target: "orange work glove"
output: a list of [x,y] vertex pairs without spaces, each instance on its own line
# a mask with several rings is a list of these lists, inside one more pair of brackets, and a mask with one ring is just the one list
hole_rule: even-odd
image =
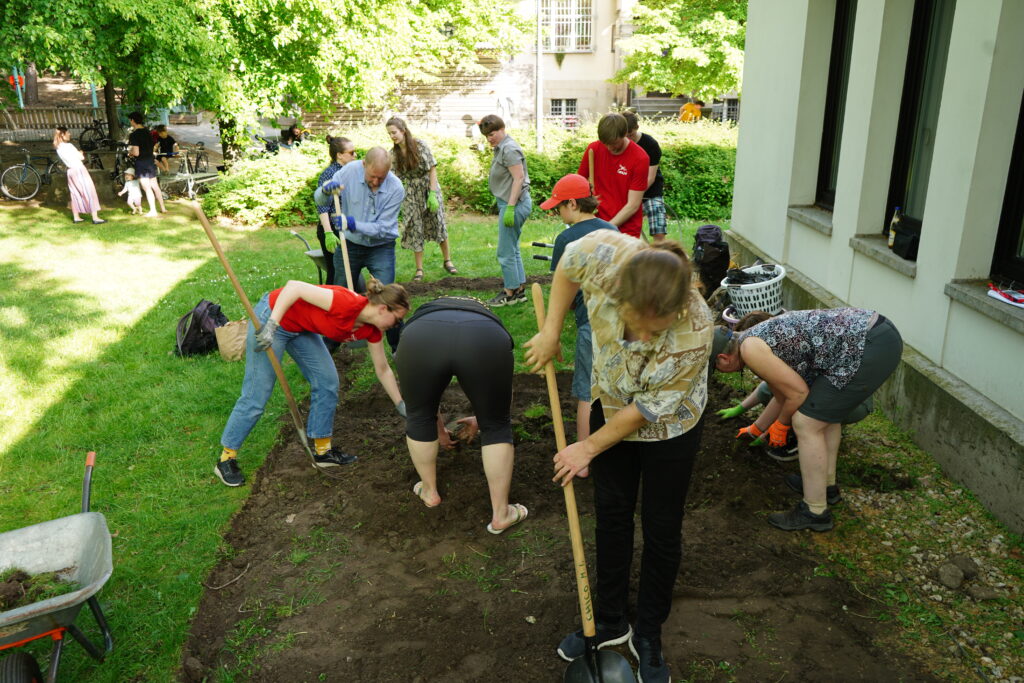
[[747,427],[739,429],[737,434],[736,439],[755,439],[764,433],[754,424],[752,424]]
[[768,428],[769,446],[774,447],[785,447],[787,443],[789,433],[791,429],[791,425],[785,425],[777,420]]

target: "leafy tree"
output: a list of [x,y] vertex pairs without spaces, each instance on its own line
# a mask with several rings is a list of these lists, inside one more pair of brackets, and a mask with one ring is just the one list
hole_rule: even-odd
[[617,42],[626,53],[623,69],[612,78],[614,82],[625,83],[647,90],[668,92],[674,95],[688,94],[705,99],[733,90],[740,91],[742,74],[747,0],[650,0],[634,6],[632,15],[633,35]]

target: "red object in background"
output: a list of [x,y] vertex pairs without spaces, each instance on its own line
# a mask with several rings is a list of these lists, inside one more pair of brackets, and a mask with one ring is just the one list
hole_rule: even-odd
[[[8,82],[13,89],[15,86],[15,77],[12,75],[8,76]],[[18,86],[24,88],[24,76],[18,75]]]

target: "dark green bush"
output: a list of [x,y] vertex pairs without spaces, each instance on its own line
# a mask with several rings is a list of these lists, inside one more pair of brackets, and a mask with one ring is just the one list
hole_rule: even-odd
[[[736,138],[736,127],[708,122],[688,124],[641,121],[641,131],[650,133],[659,141],[663,152],[661,167],[665,180],[665,202],[675,216],[715,222],[729,217],[731,210]],[[296,152],[283,152],[275,156],[241,162],[204,198],[204,207],[209,214],[226,214],[248,223],[264,223],[289,226],[316,222],[316,211],[311,198],[318,175],[328,163],[326,145],[322,139],[310,139]],[[420,133],[414,129],[413,133],[428,143],[438,164],[438,176],[447,203],[460,209],[492,214],[496,206],[487,181],[492,152],[484,139]],[[535,206],[548,197],[556,180],[577,170],[588,142],[596,139],[596,124],[590,121],[576,133],[548,127],[544,133],[545,151],[538,154],[533,129],[509,129],[509,133],[519,142],[525,152]],[[361,157],[370,146],[377,144],[390,148],[383,125],[338,132],[353,140]]]

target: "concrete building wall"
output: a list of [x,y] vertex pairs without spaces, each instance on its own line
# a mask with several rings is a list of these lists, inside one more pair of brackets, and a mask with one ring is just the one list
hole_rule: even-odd
[[[1014,0],[959,0],[953,21],[917,262],[904,261],[890,252],[882,238],[914,5],[914,0],[858,0],[851,54],[848,91],[833,212],[814,208],[835,3],[831,0],[750,1],[744,80],[744,119],[740,129],[732,226],[738,246],[784,264],[817,293],[809,299],[873,308],[894,320],[919,367],[902,373],[918,388],[940,376],[957,385],[956,398],[982,408],[964,412],[964,419],[984,421],[1000,438],[966,438],[960,445],[950,431],[968,428],[943,422],[952,413],[917,390],[891,390],[893,415],[914,428],[953,474],[960,476],[995,510],[1002,495],[1024,499],[1024,361],[1024,312],[982,296],[992,259],[1024,84],[1024,3]],[[953,464],[967,450],[971,465]],[[1013,513],[1018,531],[1024,528],[1024,515]],[[999,444],[1000,453],[974,451]],[[942,433],[939,440],[925,432]]]

